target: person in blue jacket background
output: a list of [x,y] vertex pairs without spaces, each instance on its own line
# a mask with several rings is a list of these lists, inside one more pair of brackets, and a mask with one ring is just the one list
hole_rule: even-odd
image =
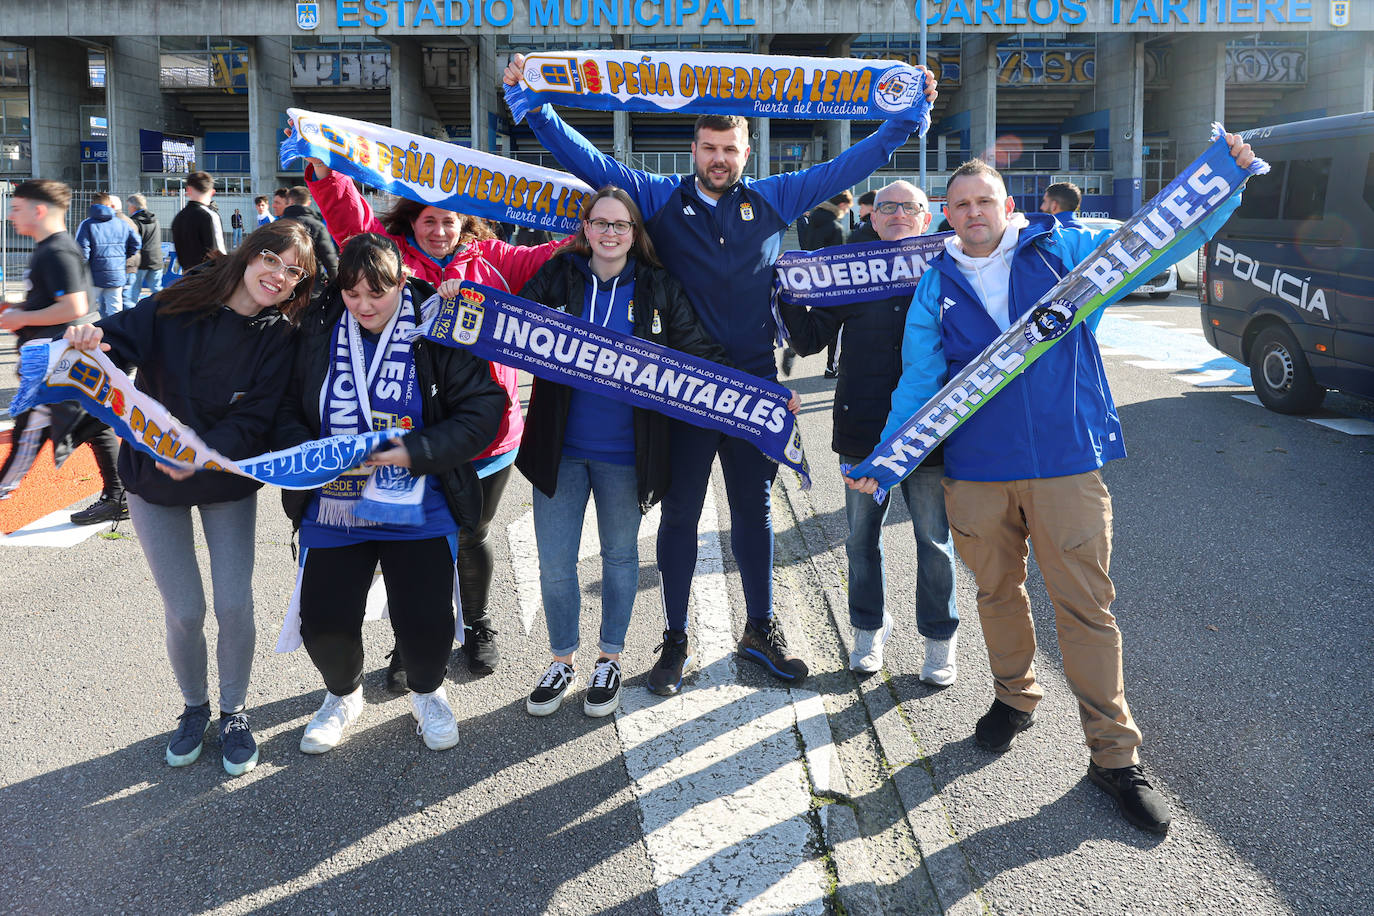
[[[1035,631],[1025,584],[1029,541],[1053,603],[1065,675],[1075,695],[1091,758],[1088,777],[1116,800],[1124,817],[1138,827],[1162,835],[1172,821],[1166,803],[1143,775],[1138,750],[1142,739],[1125,700],[1121,635],[1110,607],[1116,593],[1109,574],[1112,528],[1111,499],[1100,470],[1107,461],[1125,456],[1122,431],[1094,334],[1103,312],[1098,309],[951,433],[945,442],[946,509],[958,552],[973,572],[996,698],[975,729],[975,741],[986,750],[1002,753],[1034,722],[1034,709],[1043,695],[1034,673]],[[960,165],[948,182],[945,212],[955,232],[921,278],[908,312],[903,341],[903,372],[881,440],[886,441],[939,390],[1113,232],[1070,227],[1045,213],[1016,218],[1000,173],[978,159]],[[1219,229],[1239,203],[1240,191],[1178,238],[1171,252],[1189,253]],[[1230,151],[1242,168],[1254,160],[1250,147],[1228,133]],[[874,479],[846,480],[851,488],[874,493]],[[1118,300],[1145,279],[1144,273],[1114,296]]]
[[[882,167],[920,124],[914,117],[886,120],[874,133],[831,160],[805,170],[756,180],[742,176],[750,153],[748,121],[738,116],[704,115],[697,119],[692,146],[694,175],[663,176],[629,168],[597,150],[545,105],[526,116],[536,136],[562,166],[594,188],[610,184],[625,188],[643,213],[648,233],[669,272],[680,281],[707,334],[722,345],[735,368],[770,380],[776,377],[774,350],[776,326],[769,305],[774,262],[780,253],[782,234],[804,212]],[[796,684],[809,673],[805,662],[789,653],[783,631],[772,615],[773,537],[769,496],[778,467],[751,444],[717,432],[674,422],[672,427],[671,486],[665,495],[657,545],[666,621],[661,654],[650,674],[650,689],[665,695],[676,693],[691,661],[687,633],[687,604],[697,557],[697,527],[714,459],[720,457],[731,515],[731,547],[740,571],[748,618],[738,655],[761,664],[774,676]],[[503,73],[506,85],[519,83],[525,58],[517,53]],[[923,67],[928,101],[937,96],[935,77]]]
[[126,279],[126,260],[139,252],[142,241],[130,224],[116,218],[112,195],[102,192],[93,196],[87,219],[83,220],[78,228],[75,239],[90,267],[100,317],[105,318],[124,309],[122,298]]

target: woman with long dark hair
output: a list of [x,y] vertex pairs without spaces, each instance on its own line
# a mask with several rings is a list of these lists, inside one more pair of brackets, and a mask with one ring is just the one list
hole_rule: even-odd
[[[603,569],[599,654],[584,702],[584,713],[593,717],[611,714],[618,705],[621,679],[620,659],[638,585],[638,534],[641,515],[660,499],[669,482],[669,421],[664,415],[543,379],[535,379],[518,467],[534,486],[534,516],[542,595],[553,660],[527,700],[528,713],[545,716],[557,710],[576,683],[574,657],[579,645],[580,592],[577,573],[578,549],[589,495],[595,500]],[[725,352],[703,332],[679,283],[662,268],[634,200],[622,188],[604,187],[585,201],[579,230],[565,250],[547,263],[524,288],[520,295],[624,334],[629,334],[717,362],[725,361]]]
[[[284,219],[254,231],[234,253],[212,261],[131,308],[94,324],[69,328],[65,337],[76,349],[102,348],[120,368],[137,367],[136,387],[156,399],[215,450],[234,460],[267,451],[270,429],[292,368],[293,318],[309,303],[310,279],[316,268],[310,237],[298,223]],[[127,489],[130,516],[164,603],[169,658],[186,705],[164,755],[169,766],[187,766],[199,757],[211,719],[204,626],[206,604],[193,537],[192,508],[198,508],[210,561],[214,611],[218,623],[219,727],[224,769],[233,776],[254,768],[259,754],[244,711],[256,635],[252,593],[257,481],[224,472],[176,470],[125,444],[119,454],[119,471]]]
[[[407,279],[398,247],[387,237],[365,232],[348,240],[340,255],[338,276],[323,299],[303,317],[297,357],[274,443],[279,448],[326,436],[393,428],[397,435],[370,456],[364,467],[314,491],[284,491],[284,507],[299,530],[302,555],[297,590],[300,636],[327,689],[324,701],[301,738],[301,751],[314,754],[332,750],[362,713],[363,623],[368,589],[379,564],[388,592],[390,618],[406,667],[418,733],[429,748],[441,751],[458,743],[457,723],[443,685],[455,631],[454,586],[459,534],[481,516],[481,490],[472,460],[493,439],[507,401],[485,362],[462,350],[440,346],[415,335],[422,304],[435,292],[425,281]],[[369,495],[385,496],[384,507],[369,503]]]
[[[403,262],[413,276],[436,287],[445,280],[465,280],[516,293],[554,253],[560,243],[552,242],[534,247],[515,246],[498,239],[485,220],[400,197],[385,213],[375,215],[350,178],[312,157],[305,171],[306,181],[332,235],[340,245],[359,232],[384,234],[396,244]],[[477,674],[491,673],[499,662],[495,628],[487,608],[495,561],[488,532],[511,472],[523,430],[516,370],[497,363],[489,363],[493,377],[506,391],[508,401],[496,436],[475,459],[483,495],[483,514],[460,533],[459,586],[468,633],[463,645],[469,668]],[[406,690],[403,652],[393,651],[387,686],[397,693]]]

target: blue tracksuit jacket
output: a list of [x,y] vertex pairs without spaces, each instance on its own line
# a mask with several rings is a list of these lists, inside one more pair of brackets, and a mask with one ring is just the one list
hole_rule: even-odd
[[774,357],[775,326],[769,305],[773,268],[786,227],[810,207],[853,185],[886,163],[918,125],[915,121],[887,121],[874,133],[835,158],[799,172],[771,176],[757,181],[746,177],[722,195],[714,208],[696,193],[694,175],[663,176],[632,169],[598,151],[546,105],[527,114],[527,121],[540,141],[564,167],[595,189],[612,183],[628,192],[642,211],[651,240],[666,268],[682,283],[695,312],[708,334],[723,346],[736,368],[768,379],[776,376]]

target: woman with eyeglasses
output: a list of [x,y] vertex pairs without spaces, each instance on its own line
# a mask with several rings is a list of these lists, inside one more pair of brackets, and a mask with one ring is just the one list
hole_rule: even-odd
[[[372,454],[363,467],[315,491],[283,491],[283,506],[298,529],[302,551],[295,603],[299,610],[299,635],[326,688],[325,699],[300,740],[301,751],[314,755],[332,750],[362,713],[363,625],[368,590],[379,564],[387,588],[391,624],[407,666],[412,712],[425,746],[439,751],[458,742],[458,726],[443,684],[455,632],[454,588],[459,532],[475,524],[481,513],[481,490],[472,461],[497,434],[507,396],[491,376],[488,364],[464,350],[439,346],[413,334],[420,321],[420,307],[435,291],[424,281],[407,278],[398,247],[385,236],[365,232],[350,239],[341,251],[337,280],[302,319],[297,357],[273,444],[280,448],[327,436],[390,428],[396,436]],[[384,512],[368,498],[386,493]]]
[[[332,235],[341,244],[360,232],[382,233],[396,244],[410,274],[436,287],[446,280],[465,280],[517,293],[563,242],[552,242],[534,247],[513,246],[497,238],[484,219],[401,198],[386,212],[376,216],[351,179],[314,157],[307,159],[306,181]],[[483,492],[483,515],[460,535],[459,581],[467,633],[462,646],[470,669],[476,674],[489,674],[499,663],[496,634],[488,609],[488,600],[495,559],[488,535],[520,444],[523,425],[516,370],[497,363],[489,363],[494,378],[507,392],[506,410],[494,439],[475,460]],[[388,676],[388,689],[403,693],[406,687],[403,653],[393,650]]]
[[[618,705],[621,679],[620,660],[638,586],[638,536],[640,517],[661,498],[669,482],[669,426],[664,415],[542,379],[534,380],[523,443],[516,465],[534,486],[533,505],[542,595],[553,660],[527,700],[527,712],[540,717],[555,712],[576,683],[574,657],[579,647],[580,592],[577,573],[578,549],[589,494],[595,500],[603,569],[599,654],[583,706],[587,716],[608,716]],[[650,340],[718,363],[726,360],[725,352],[703,332],[679,283],[661,267],[634,200],[620,188],[606,186],[584,202],[581,226],[566,249],[546,264],[523,289],[520,295],[614,331]],[[451,296],[456,283],[440,289]]]
[[[255,230],[233,254],[212,261],[133,307],[94,324],[68,328],[65,338],[78,350],[101,349],[122,369],[137,367],[136,387],[157,400],[213,448],[231,459],[247,458],[268,450],[271,428],[291,371],[294,352],[292,319],[306,307],[316,266],[311,241],[303,226],[283,220]],[[185,703],[179,724],[168,743],[164,759],[173,767],[188,766],[199,757],[211,719],[204,626],[206,603],[193,536],[192,508],[198,509],[210,563],[214,610],[218,625],[219,735],[224,770],[234,776],[252,770],[260,756],[245,713],[255,634],[252,588],[258,482],[217,470],[187,471],[164,465],[126,444],[119,454],[119,473],[127,488],[130,517],[164,603],[168,655]]]

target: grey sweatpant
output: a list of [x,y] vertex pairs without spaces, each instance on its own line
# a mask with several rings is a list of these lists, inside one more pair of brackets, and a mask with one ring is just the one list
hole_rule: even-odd
[[[193,541],[192,507],[154,505],[129,492],[128,501],[131,519],[164,603],[168,656],[187,706],[199,706],[208,702],[207,650],[204,632],[205,596]],[[210,558],[214,609],[218,624],[217,658],[220,684],[219,710],[232,713],[244,709],[256,637],[253,609],[252,584],[255,545],[256,493],[240,500],[198,506]]]

